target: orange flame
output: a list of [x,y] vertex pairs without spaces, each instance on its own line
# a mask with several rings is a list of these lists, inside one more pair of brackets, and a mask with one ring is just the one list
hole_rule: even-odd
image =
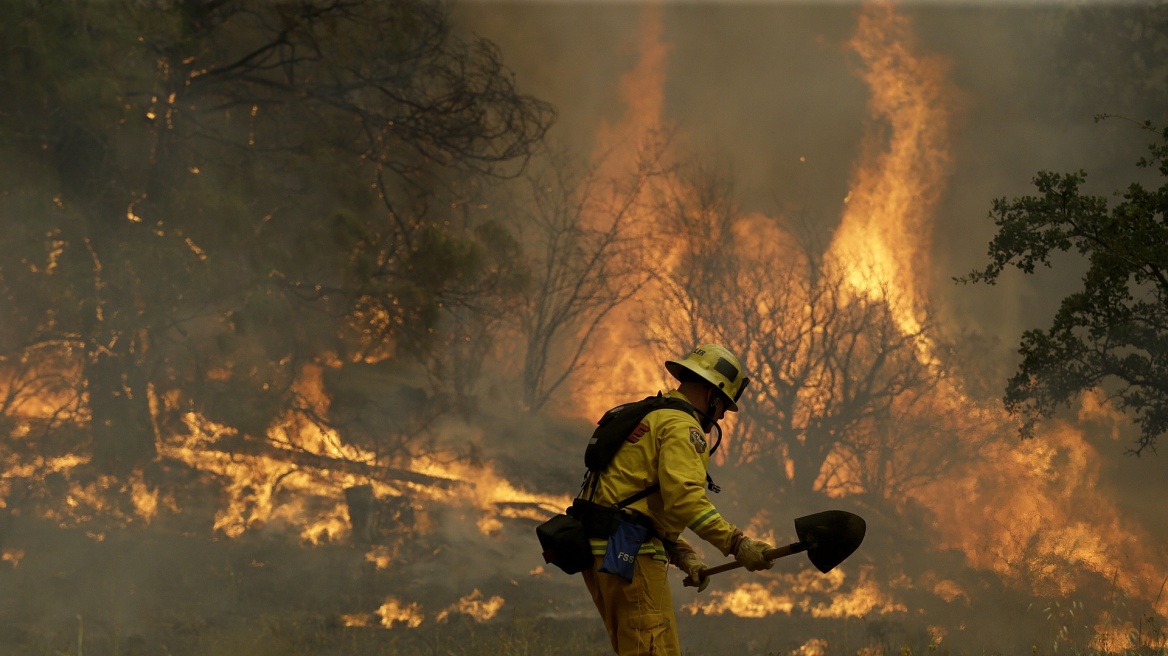
[[422,624],[424,617],[417,603],[404,604],[392,596],[387,598],[374,614],[380,619],[381,626],[392,629],[397,623],[411,628],[416,628]]
[[[1076,590],[1085,571],[1113,580],[1122,591],[1151,600],[1162,577],[1164,555],[1144,546],[1154,542],[1124,523],[1115,506],[1097,492],[1100,459],[1076,428],[1064,425],[1020,446],[1003,436],[992,443],[986,452],[968,459],[961,475],[937,483],[914,495],[937,515],[941,548],[961,548],[971,566],[994,571],[1042,594],[1065,595]],[[927,295],[932,216],[943,189],[950,162],[947,136],[954,93],[945,81],[946,65],[940,59],[916,54],[908,21],[883,3],[865,8],[851,44],[866,65],[863,76],[872,92],[871,113],[890,128],[882,151],[876,138],[870,137],[855,175],[844,215],[829,252],[848,273],[855,292],[889,304],[905,334],[917,332]],[[963,412],[987,412],[947,381],[937,389],[933,404]],[[1116,417],[1094,395],[1084,398],[1083,415]],[[1009,429],[1010,421],[999,408],[994,424]],[[940,587],[938,594],[955,596],[960,592]],[[921,351],[922,362],[932,362],[932,354]]]
[[[619,81],[620,95],[626,111],[616,124],[602,123],[598,131],[593,157],[602,170],[602,177],[621,179],[634,174],[646,152],[659,150],[664,124],[664,88],[669,48],[665,42],[660,3],[647,3],[642,9],[636,63]],[[661,382],[661,363],[646,355],[638,347],[646,333],[644,319],[637,315],[639,308],[657,305],[661,290],[649,284],[632,301],[614,309],[594,338],[594,352],[605,354],[591,364],[603,370],[621,371],[622,389],[614,385],[613,380],[577,381],[577,403],[569,411],[584,419],[594,420],[609,408],[626,401],[629,394],[644,394],[657,389]],[[654,227],[654,217],[636,208],[632,223],[633,238],[644,238]],[[668,253],[657,253],[658,259],[668,259]]]
[[0,562],[5,562],[10,563],[13,568],[18,567],[25,554],[24,549],[7,549],[7,548],[0,551]]
[[813,638],[792,652],[793,656],[826,656],[829,642],[821,638]]
[[376,545],[368,552],[366,553],[365,560],[375,565],[376,569],[387,569],[390,565],[397,555],[398,549],[396,545],[392,547],[385,545]]
[[[915,499],[935,513],[939,548],[961,549],[971,567],[991,571],[1041,594],[1066,595],[1077,591],[1083,571],[1114,581],[1119,590],[1145,600],[1158,599],[1156,587],[1164,578],[1165,556],[1147,535],[1127,524],[1111,502],[1098,494],[1100,458],[1076,428],[1061,424],[1039,439],[1018,446],[1003,437],[969,460],[955,476],[917,492]],[[950,165],[947,139],[955,94],[945,79],[944,61],[917,53],[908,20],[883,4],[865,8],[851,45],[865,66],[861,74],[872,91],[871,118],[888,129],[869,133],[828,258],[844,272],[855,296],[889,303],[904,333],[917,332],[927,299],[932,220]],[[541,519],[569,504],[570,496],[533,494],[505,479],[492,468],[420,458],[400,464],[406,470],[452,483],[448,486],[429,486],[407,481],[388,482],[346,472],[297,466],[291,458],[224,453],[210,447],[237,431],[190,412],[184,438],[166,437],[159,454],[224,477],[227,500],[215,518],[214,529],[231,538],[272,524],[290,527],[311,544],[344,537],[349,529],[343,489],[360,484],[372,484],[376,497],[403,497],[424,519],[427,502],[465,508],[483,535],[500,535],[504,519]],[[823,576],[811,571],[766,577],[685,605],[691,613],[756,617],[797,611],[816,617],[853,617],[908,610],[877,583],[872,569],[864,567],[850,582],[842,568]],[[637,147],[662,128],[667,53],[658,5],[648,5],[644,11],[638,63],[620,82],[627,112],[619,124],[600,128],[597,151],[616,174],[634,165]],[[99,514],[121,521],[151,523],[164,507],[177,511],[173,501],[135,475],[123,483],[107,477],[69,485],[61,508],[46,510],[46,516],[75,526]],[[600,351],[616,354],[604,363],[620,370],[630,386],[647,393],[663,381],[660,361],[633,347],[650,326],[632,305],[613,313]],[[377,464],[377,456],[345,442],[340,435],[288,414],[269,430],[270,442],[286,450],[322,455],[357,463]],[[762,260],[790,247],[767,217],[750,216],[735,227],[743,258]],[[388,597],[376,612],[342,616],[345,624],[418,627],[427,619],[420,605]],[[74,455],[22,460],[4,451],[2,465],[10,478],[69,471],[87,462]],[[477,589],[432,616],[441,623],[457,612],[483,622],[495,617],[505,603],[500,596],[485,597]],[[314,413],[326,416],[330,403],[322,385],[325,363],[303,368],[294,389]],[[833,454],[823,489],[843,497],[863,490],[843,462],[844,454]],[[40,419],[68,400],[66,391],[22,397],[18,415]],[[605,383],[581,396],[590,400],[580,411],[590,419],[626,397]],[[936,407],[967,413],[984,411],[957,388],[943,384],[932,401]],[[1096,627],[1098,648],[1110,648],[1133,630],[1132,622],[1104,617]],[[944,601],[968,600],[969,594],[954,580],[932,577],[926,587]],[[376,545],[365,556],[379,568],[389,567],[397,555],[397,545]],[[1081,410],[1082,417],[1117,417],[1099,397],[1087,396]],[[115,491],[129,495],[131,509],[112,508],[107,500]],[[655,304],[663,290],[649,286],[638,299],[643,306]],[[16,568],[25,553],[6,549],[0,559]],[[749,527],[753,534],[775,541],[758,517]],[[14,440],[30,434],[32,424],[23,420],[12,430]],[[811,640],[799,652],[823,654],[826,644]],[[0,479],[0,508],[6,508],[10,482]],[[676,254],[666,252],[659,261],[666,270],[678,264]],[[64,345],[57,366],[68,371],[69,348]],[[308,507],[308,498],[326,500],[324,507]],[[1168,616],[1168,598],[1156,610]],[[9,378],[1,386],[11,389],[18,381]],[[652,224],[648,216],[639,218],[647,230]]]
[[[424,519],[426,502],[466,507],[479,515],[478,524],[484,535],[496,533],[503,527],[499,518],[542,518],[569,505],[571,496],[535,494],[519,489],[487,465],[475,466],[462,463],[442,463],[431,457],[416,457],[402,466],[409,471],[451,484],[445,487],[405,481],[389,482],[349,472],[298,466],[276,455],[243,455],[213,450],[208,446],[237,432],[233,428],[216,424],[192,412],[183,417],[188,433],[183,439],[170,439],[159,449],[162,455],[223,476],[228,501],[217,513],[213,529],[234,538],[248,530],[274,524],[296,528],[304,541],[312,544],[346,538],[350,529],[344,489],[358,485],[371,484],[376,497],[402,497]],[[289,415],[269,430],[270,443],[292,452],[300,451],[354,463],[377,464],[377,455],[345,442],[338,433]],[[323,390],[323,369],[319,366],[305,366],[294,387],[319,415],[327,415],[329,400]],[[305,504],[309,498],[318,500],[310,510]]]
[[931,220],[950,168],[948,145],[949,124],[954,92],[946,81],[947,64],[940,58],[918,54],[907,18],[894,12],[890,5],[882,3],[865,7],[850,45],[865,64],[861,74],[871,91],[870,111],[874,119],[889,126],[885,144],[882,131],[870,130],[846,200],[847,205],[828,252],[837,265],[848,272],[848,279],[855,292],[890,302],[905,334],[919,331],[917,313],[927,296],[926,273],[930,270]]
[[[375,618],[380,626],[390,629],[398,625],[416,629],[426,621],[426,614],[417,602],[405,603],[390,595],[374,613],[358,613],[341,615],[340,619],[345,626],[354,627],[365,627],[372,626]],[[461,598],[449,606],[434,614],[433,621],[440,624],[446,622],[455,614],[464,614],[479,623],[488,621],[497,615],[505,603],[503,597],[493,596],[486,600],[479,589],[475,588],[471,593]]]
[[1094,573],[1133,597],[1154,600],[1164,576],[1163,554],[1148,546],[1156,542],[1124,520],[1111,502],[1099,492],[1100,456],[1075,427],[1059,425],[1032,440],[1021,443],[999,441],[992,444],[984,459],[970,462],[957,476],[922,492],[920,500],[935,511],[941,548],[960,548],[970,566],[997,572],[1006,579],[1034,589],[1038,594],[1064,598],[1078,590],[1084,573]]
[[620,95],[626,109],[619,124],[612,125],[605,121],[600,126],[594,158],[605,161],[612,171],[627,170],[635,166],[637,149],[648,138],[661,129],[664,103],[664,81],[669,48],[662,39],[664,31],[660,3],[649,3],[644,6],[641,17],[640,39],[637,45],[638,60],[634,68],[620,78],[619,85]]
[[751,581],[729,591],[714,591],[707,600],[697,599],[681,608],[693,614],[719,615],[728,613],[741,617],[759,618],[778,613],[790,614],[796,611],[818,618],[862,617],[872,613],[885,613],[908,610],[903,604],[895,601],[875,583],[871,567],[862,568],[856,582],[846,587],[847,574],[840,567],[824,575],[814,570],[805,570],[792,574],[776,574],[768,576],[765,582]]
[[438,613],[435,618],[438,623],[446,621],[449,616],[455,613],[464,614],[481,623],[489,620],[495,616],[505,603],[503,597],[495,596],[484,600],[481,592],[476,588],[468,595],[460,599],[454,604]]

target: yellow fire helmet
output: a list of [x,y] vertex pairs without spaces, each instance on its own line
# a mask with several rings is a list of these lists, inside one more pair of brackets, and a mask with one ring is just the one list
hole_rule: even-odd
[[712,384],[723,393],[728,404],[727,411],[738,411],[738,401],[750,380],[745,376],[738,358],[725,347],[715,344],[705,344],[696,348],[683,359],[666,361],[665,366],[668,372],[679,381],[684,380],[686,369]]

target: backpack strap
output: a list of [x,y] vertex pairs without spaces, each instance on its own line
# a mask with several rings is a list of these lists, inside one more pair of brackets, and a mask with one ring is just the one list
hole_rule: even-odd
[[[653,406],[642,416],[641,420],[651,412],[662,409],[672,409],[682,411],[692,415],[695,410],[694,406],[686,400],[665,396],[659,392],[656,397],[647,397],[644,402],[653,401]],[[600,471],[587,470],[583,479],[578,497],[583,496],[585,489],[588,489],[587,500],[592,501],[598,488]],[[645,498],[660,490],[660,483],[654,484],[622,500],[613,506],[618,509],[622,509],[635,502]],[[721,492],[721,487],[715,484],[710,474],[706,472],[707,489],[715,493]]]
[[659,483],[654,483],[654,484],[636,493],[617,503],[614,507],[618,509],[622,509],[629,505],[647,497],[661,489]]

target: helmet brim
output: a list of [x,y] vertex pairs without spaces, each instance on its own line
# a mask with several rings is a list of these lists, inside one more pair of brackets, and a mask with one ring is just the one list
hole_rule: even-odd
[[718,386],[717,382],[711,379],[703,371],[686,366],[684,363],[674,360],[666,360],[664,365],[668,373],[674,378],[680,382],[685,381],[685,374],[682,372],[689,372],[696,375],[710,384],[720,393],[726,405],[727,412],[737,412],[739,409],[738,404]]

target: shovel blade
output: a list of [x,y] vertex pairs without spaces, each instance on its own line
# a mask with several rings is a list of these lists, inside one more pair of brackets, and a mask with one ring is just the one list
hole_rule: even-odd
[[866,530],[866,523],[861,517],[845,511],[829,510],[798,518],[794,520],[797,536],[801,542],[808,545],[807,554],[813,565],[823,573],[829,572],[851,555],[862,543]]

